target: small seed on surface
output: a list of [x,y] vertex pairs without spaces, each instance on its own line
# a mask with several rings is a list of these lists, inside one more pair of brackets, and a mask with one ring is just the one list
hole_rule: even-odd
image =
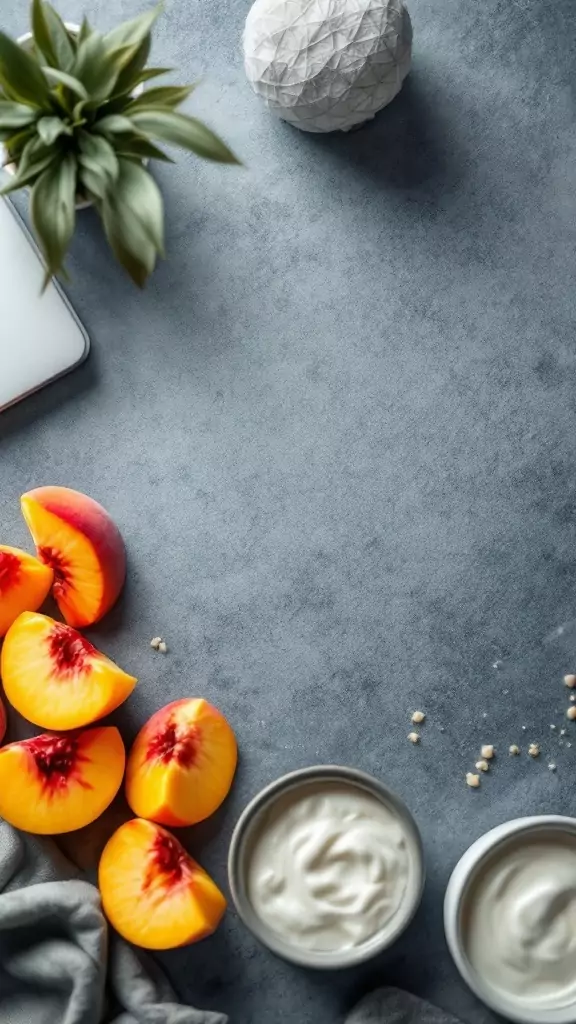
[[556,730],[556,725],[554,724],[550,724],[550,729],[554,731]]
[[150,641],[150,645],[153,649],[158,650],[159,646],[162,641],[162,637],[155,637]]
[[576,687],[576,674],[568,674],[564,676],[564,683],[567,687],[572,688]]
[[560,731],[560,736],[564,736],[566,734],[566,730],[567,729],[563,728]]
[[415,711],[412,715],[411,720],[413,724],[419,724],[423,723],[426,717],[425,713],[421,711]]
[[161,641],[158,646],[158,651],[159,651],[164,654],[167,653],[168,647],[167,649],[167,645],[165,641]]
[[410,742],[414,744],[418,744],[420,741],[420,736],[417,732],[412,732],[408,734],[408,738]]
[[466,782],[469,787],[474,788],[478,788],[480,785],[480,776],[471,772],[466,773]]
[[548,764],[548,768],[551,772],[555,772],[557,767],[555,763],[550,763]]
[[522,731],[526,731],[527,729],[528,728],[524,725],[522,725]]
[[482,758],[490,760],[494,757],[495,751],[494,746],[490,744],[481,746],[481,752]]
[[535,758],[540,755],[540,748],[539,744],[535,743],[531,743],[528,750],[528,754],[532,757]]
[[484,760],[479,760],[475,765],[476,769],[483,772],[487,772],[489,769],[489,765],[488,761]]
[[516,744],[512,744],[509,748],[509,754],[513,756],[515,756],[519,754],[520,753],[520,749]]

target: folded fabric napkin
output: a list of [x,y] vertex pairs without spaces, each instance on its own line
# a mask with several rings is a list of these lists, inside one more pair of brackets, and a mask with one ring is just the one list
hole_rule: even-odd
[[49,842],[21,835],[0,819],[0,1024],[169,1024],[226,1024],[228,1018],[221,1014],[201,1011],[179,1004],[167,981],[153,962],[138,953],[107,928],[97,889],[82,879],[77,869]]

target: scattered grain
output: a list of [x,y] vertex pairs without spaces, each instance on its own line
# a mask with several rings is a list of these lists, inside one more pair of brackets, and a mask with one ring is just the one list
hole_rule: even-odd
[[520,753],[520,749],[516,744],[512,744],[509,748],[509,754],[513,756],[515,756],[519,754]]
[[576,706],[570,706],[567,710],[566,714],[569,719],[571,720],[575,720],[576,718]]
[[572,688],[576,688],[576,674],[568,674],[564,676],[564,683],[567,687]]
[[555,772],[557,767],[555,763],[550,763],[548,764],[548,768],[551,772]]
[[528,750],[528,753],[531,757],[536,758],[540,755],[540,747],[538,743],[531,743]]
[[480,776],[469,771],[466,775],[466,783],[469,787],[474,788],[478,788],[480,785]]
[[488,761],[484,760],[480,760],[474,765],[478,771],[487,772],[489,769],[489,765]]
[[483,759],[489,760],[493,758],[495,753],[494,746],[489,744],[481,746],[481,755]]
[[426,717],[425,713],[421,711],[415,711],[412,716],[411,720],[413,724],[420,724],[424,722]]
[[420,736],[417,732],[412,732],[408,734],[408,738],[410,742],[414,744],[418,744],[420,741]]
[[150,645],[153,649],[158,650],[159,646],[162,641],[162,637],[155,637],[150,641]]
[[162,640],[159,644],[158,647],[158,651],[159,651],[164,654],[166,654],[168,649],[167,646],[166,642]]

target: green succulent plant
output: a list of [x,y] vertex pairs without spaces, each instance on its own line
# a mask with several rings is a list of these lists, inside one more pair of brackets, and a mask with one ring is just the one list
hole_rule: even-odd
[[154,179],[146,169],[147,160],[173,161],[156,143],[161,142],[178,146],[207,159],[227,163],[238,162],[224,142],[200,121],[177,110],[193,90],[193,86],[157,85],[143,90],[144,84],[171,69],[146,66],[151,47],[151,32],[159,7],[104,34],[92,29],[85,18],[78,32],[70,31],[47,0],[33,0],[31,12],[32,37],[21,46],[0,31],[0,139],[5,151],[4,163],[15,165],[16,171],[1,191],[5,194],[25,187],[30,189],[30,216],[47,265],[46,282],[63,268],[63,262],[75,228],[76,203],[82,199],[93,202],[100,216],[111,249],[137,285],[142,288],[164,250],[164,219],[162,195]]

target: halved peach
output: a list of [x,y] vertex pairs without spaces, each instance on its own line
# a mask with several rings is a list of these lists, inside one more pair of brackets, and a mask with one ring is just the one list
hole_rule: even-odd
[[81,627],[95,623],[114,605],[122,589],[126,573],[126,556],[123,540],[115,524],[105,509],[90,497],[69,488],[52,486],[35,489],[23,495],[21,499],[22,512],[36,545],[39,558],[54,570],[54,596],[65,620],[70,626]]
[[8,630],[3,645],[0,664],[5,694],[8,700],[20,714],[34,724],[50,730],[69,730],[93,723],[117,708],[132,693],[137,681],[96,649],[91,643],[73,628],[39,613],[23,612]]
[[220,711],[203,699],[191,698],[173,702],[155,713],[138,735],[128,759],[126,789],[128,803],[136,815],[167,825],[180,826],[195,824],[210,816],[221,804],[230,790],[237,763],[237,744],[231,727]]
[[98,878],[104,912],[116,931],[134,945],[153,950],[169,949],[193,943],[211,934],[219,924],[226,909],[226,899],[210,877],[171,834],[156,824],[139,818],[121,825],[108,842],[101,857]]
[[8,629],[22,611],[34,611],[40,607],[49,593],[53,580],[53,570],[31,555],[19,549],[0,544],[0,637],[4,636]]
[[46,734],[0,747],[0,816],[17,829],[38,834],[59,834],[79,829],[97,819],[113,800],[121,785],[125,766],[125,750],[119,731],[113,727],[101,727],[65,735]]

